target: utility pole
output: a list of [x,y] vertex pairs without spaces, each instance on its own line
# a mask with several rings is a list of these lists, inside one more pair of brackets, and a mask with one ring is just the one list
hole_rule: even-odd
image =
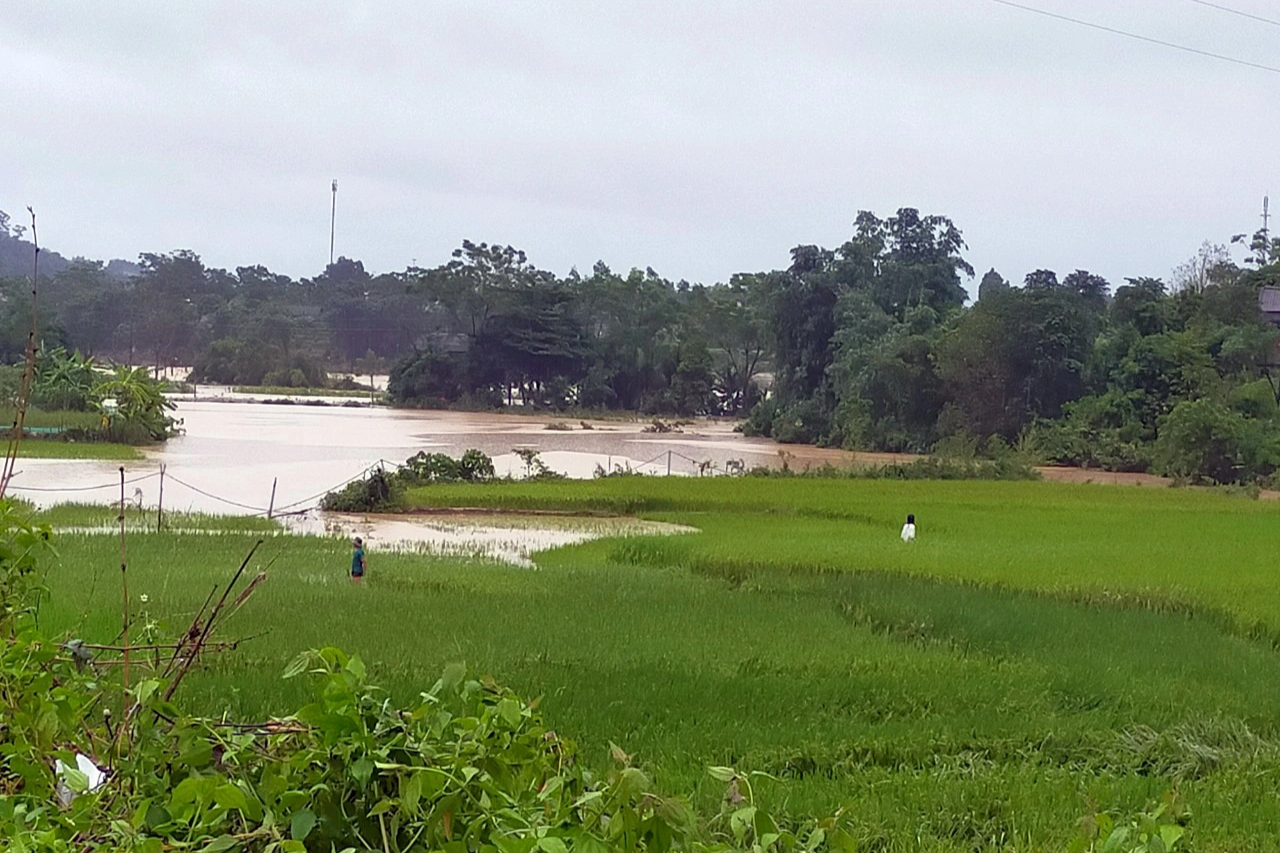
[[1269,195],[1264,197],[1262,219],[1263,223],[1262,228],[1262,233],[1264,244],[1269,240]]
[[336,215],[336,197],[338,189],[338,183],[336,179],[333,179],[331,187],[332,191],[331,222],[331,233],[330,248],[329,265],[331,266],[334,261],[334,242]]

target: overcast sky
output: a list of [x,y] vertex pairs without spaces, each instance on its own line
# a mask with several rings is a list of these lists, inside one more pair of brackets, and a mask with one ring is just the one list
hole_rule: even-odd
[[[602,259],[616,270],[650,266],[666,277],[712,283],[739,271],[782,268],[796,243],[840,244],[860,208],[887,215],[903,205],[950,216],[964,232],[972,265],[1019,280],[1030,268],[1091,269],[1119,285],[1125,276],[1164,275],[1205,241],[1257,229],[1263,193],[1280,196],[1280,75],[1108,34],[984,0],[528,2],[75,2],[4,0],[0,23],[0,208],[15,214],[36,206],[43,243],[68,255],[135,258],[139,252],[190,248],[221,268],[260,263],[295,277],[317,274],[329,258],[330,179],[338,178],[337,250],[378,272],[441,263],[464,238],[519,246],[536,265],[562,274]],[[1257,63],[1280,66],[1280,28],[1185,0],[1020,0],[1027,5]],[[1220,0],[1220,5],[1280,20],[1277,0]]]

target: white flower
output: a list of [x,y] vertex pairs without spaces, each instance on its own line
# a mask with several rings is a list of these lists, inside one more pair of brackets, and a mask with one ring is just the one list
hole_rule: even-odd
[[149,602],[149,596],[146,594],[141,594],[140,597],[141,603],[145,604]]

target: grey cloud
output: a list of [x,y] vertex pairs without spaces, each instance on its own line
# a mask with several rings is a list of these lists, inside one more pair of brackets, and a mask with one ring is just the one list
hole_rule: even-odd
[[[1274,158],[1276,76],[1126,40],[978,0],[815,3],[128,3],[16,2],[0,18],[0,151],[0,209],[37,205],[48,242],[63,251],[107,257],[188,246],[222,267],[261,262],[292,275],[314,275],[327,259],[328,181],[340,179],[338,249],[378,270],[442,261],[462,237],[518,244],[539,264],[561,272],[602,258],[616,268],[647,264],[672,277],[715,282],[737,271],[785,265],[787,248],[799,242],[840,243],[860,207],[887,213],[904,204],[950,216],[964,229],[975,268],[997,267],[1014,279],[1033,267],[1091,268],[1116,281],[1127,275],[1165,274],[1201,242],[1253,228],[1262,192],[1280,185]],[[1275,53],[1269,29],[1189,3],[1115,5],[1099,0],[1028,0],[1041,7],[1261,62]],[[1260,0],[1234,2],[1265,14]]]

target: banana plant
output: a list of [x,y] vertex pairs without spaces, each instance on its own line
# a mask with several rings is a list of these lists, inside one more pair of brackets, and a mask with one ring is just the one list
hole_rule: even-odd
[[167,383],[151,377],[145,367],[131,368],[118,364],[107,379],[99,383],[94,389],[93,394],[97,410],[128,427],[144,429],[153,440],[163,440],[176,433],[179,423],[168,413],[176,407],[165,395]]

